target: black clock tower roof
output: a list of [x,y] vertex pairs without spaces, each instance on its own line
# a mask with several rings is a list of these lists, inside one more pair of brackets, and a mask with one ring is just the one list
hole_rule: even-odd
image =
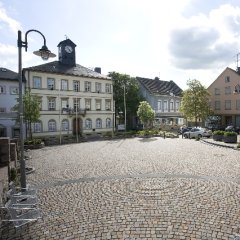
[[70,45],[75,47],[78,46],[69,39],[67,39],[62,41],[56,46],[58,47],[64,45]]

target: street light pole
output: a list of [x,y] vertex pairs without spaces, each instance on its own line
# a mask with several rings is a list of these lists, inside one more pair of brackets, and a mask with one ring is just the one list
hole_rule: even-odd
[[124,83],[124,121],[125,133],[126,131],[126,95],[125,97],[126,93],[126,87]]
[[43,38],[44,42],[44,44],[40,50],[34,52],[35,55],[40,56],[41,56],[43,60],[48,60],[49,57],[55,57],[56,55],[52,53],[48,49],[46,45],[46,40],[43,34],[37,30],[31,29],[32,30],[28,30],[25,34],[25,41],[22,41],[22,33],[19,29],[18,34],[18,38],[17,42],[18,50],[18,70],[19,90],[19,111],[20,131],[20,136],[19,134],[20,142],[20,175],[21,187],[23,190],[26,189],[26,169],[24,157],[24,139],[23,118],[23,86],[22,65],[22,48],[24,47],[26,52],[28,47],[27,37],[28,33],[32,32],[36,32],[40,34]]

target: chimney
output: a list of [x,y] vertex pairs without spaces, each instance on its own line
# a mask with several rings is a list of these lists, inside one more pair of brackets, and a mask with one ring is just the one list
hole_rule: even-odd
[[237,67],[236,71],[240,76],[240,67]]
[[96,72],[100,74],[101,74],[101,68],[99,67],[95,67],[94,70]]

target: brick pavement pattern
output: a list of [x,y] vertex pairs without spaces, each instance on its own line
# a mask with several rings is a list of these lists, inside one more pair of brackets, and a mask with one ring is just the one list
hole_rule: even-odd
[[11,227],[2,230],[2,239],[123,239],[127,240],[152,239],[240,239],[240,151],[208,145],[198,141],[186,139],[139,138],[106,141],[88,142],[77,144],[49,147],[32,151],[28,153],[31,157],[26,164],[36,168],[35,172],[27,176],[27,182],[38,189],[39,207],[43,213],[43,218],[16,231]]

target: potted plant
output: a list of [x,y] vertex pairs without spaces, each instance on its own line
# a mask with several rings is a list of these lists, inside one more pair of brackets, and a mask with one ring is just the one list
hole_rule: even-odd
[[222,141],[224,136],[224,131],[220,130],[217,130],[213,132],[213,140],[218,141]]
[[233,132],[225,132],[224,135],[223,141],[226,143],[237,143],[237,133]]

